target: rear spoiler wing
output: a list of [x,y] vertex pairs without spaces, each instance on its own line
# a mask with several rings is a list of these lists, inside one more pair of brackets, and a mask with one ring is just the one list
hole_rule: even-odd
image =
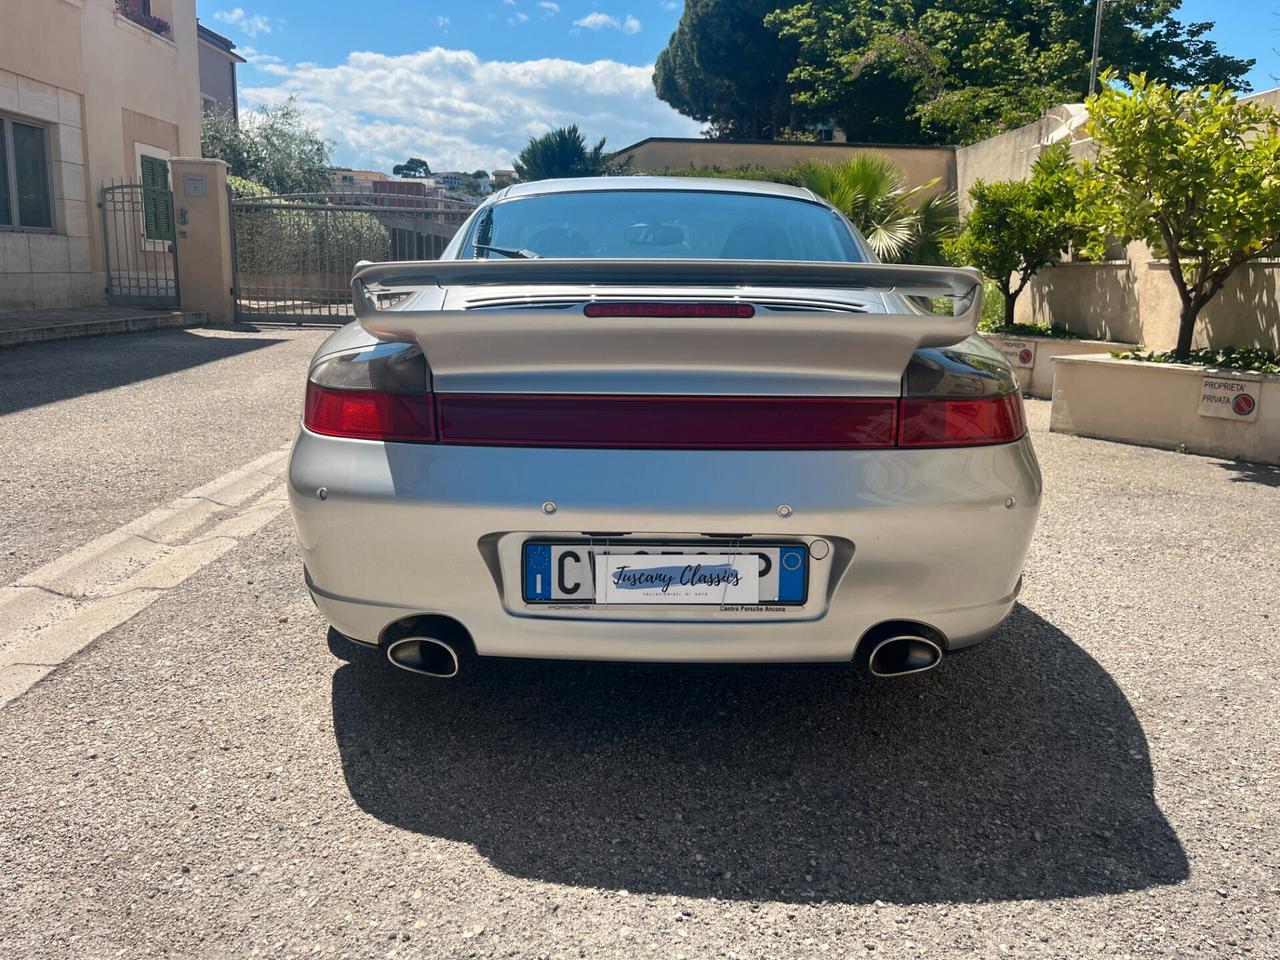
[[[434,389],[441,392],[650,393],[899,396],[902,375],[915,349],[957,344],[974,332],[981,307],[982,281],[978,271],[962,268],[811,262],[546,259],[499,261],[446,261],[357,265],[352,287],[356,314],[363,329],[383,341],[418,342],[428,357]],[[651,300],[736,296],[746,303],[762,299],[767,307],[746,318],[684,317],[676,316],[594,319],[581,310],[548,310],[538,305],[536,288],[545,284],[572,301],[601,296]],[[412,301],[379,308],[380,295],[432,290],[440,295],[425,298],[428,304],[440,305],[444,287],[479,292],[487,285],[505,287],[517,300],[501,309],[413,308]],[[952,315],[937,315],[905,302],[889,306],[893,312],[853,311],[834,292],[862,290],[914,297],[949,297],[954,303]],[[783,320],[766,305],[782,288],[803,288]]]
[[[580,285],[725,286],[774,287],[889,292],[916,297],[946,297],[953,300],[952,317],[934,315],[941,326],[936,335],[922,337],[922,345],[955,344],[975,331],[981,310],[983,286],[982,275],[974,268],[835,262],[723,260],[526,259],[357,263],[352,281],[354,309],[362,323],[383,313],[369,288],[385,289],[493,285]],[[911,315],[913,323],[925,318]]]

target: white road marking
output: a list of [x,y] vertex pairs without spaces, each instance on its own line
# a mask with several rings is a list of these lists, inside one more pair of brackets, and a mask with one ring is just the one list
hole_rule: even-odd
[[146,607],[278,516],[288,504],[282,479],[287,463],[287,448],[267,454],[205,484],[31,572],[0,591],[0,707],[19,696],[71,656]]

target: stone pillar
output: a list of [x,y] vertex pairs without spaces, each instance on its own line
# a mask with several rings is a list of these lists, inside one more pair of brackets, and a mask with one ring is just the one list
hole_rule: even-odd
[[229,324],[234,322],[233,269],[230,214],[227,191],[226,164],[222,160],[193,158],[172,158],[169,162],[173,191],[181,309],[205,311],[211,324]]

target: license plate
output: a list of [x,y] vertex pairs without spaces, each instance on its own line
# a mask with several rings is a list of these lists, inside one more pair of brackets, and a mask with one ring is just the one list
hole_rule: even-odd
[[628,542],[620,544],[556,543],[529,541],[523,545],[523,590],[525,602],[658,605],[745,605],[765,604],[798,605],[805,603],[808,583],[808,550],[804,544],[759,544],[748,549],[717,544],[704,546]]

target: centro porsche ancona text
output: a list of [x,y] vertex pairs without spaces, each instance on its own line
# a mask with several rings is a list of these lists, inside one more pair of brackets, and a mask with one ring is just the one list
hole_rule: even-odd
[[476,656],[647,661],[867,663],[875,674],[913,673],[992,633],[1013,606],[1042,490],[1012,372],[1004,358],[973,334],[981,302],[981,276],[966,269],[877,264],[841,215],[805,190],[753,182],[629,177],[541,182],[510,187],[480,206],[438,261],[359,265],[352,281],[357,321],[332,336],[311,362],[303,422],[290,463],[290,496],[312,597],[337,630],[356,642],[381,646],[402,668],[450,677]]

